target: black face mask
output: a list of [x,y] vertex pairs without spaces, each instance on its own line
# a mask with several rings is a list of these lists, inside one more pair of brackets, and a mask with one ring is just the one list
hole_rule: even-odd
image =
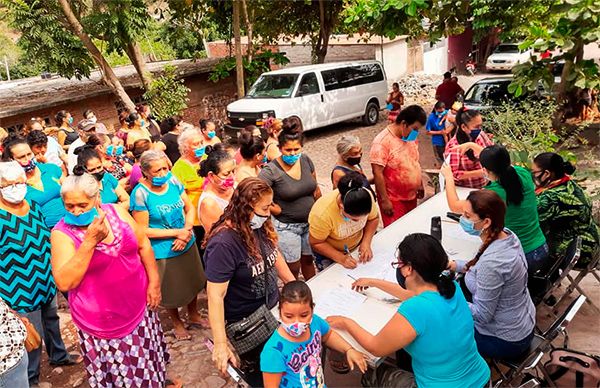
[[356,165],[360,164],[361,160],[361,157],[350,157],[346,159],[346,161],[348,164],[353,166]]
[[92,174],[94,177],[98,182],[102,181],[103,177],[105,173],[105,171],[101,171]]
[[399,285],[404,289],[406,289],[406,278],[401,272],[401,267],[397,268],[396,269],[396,278]]

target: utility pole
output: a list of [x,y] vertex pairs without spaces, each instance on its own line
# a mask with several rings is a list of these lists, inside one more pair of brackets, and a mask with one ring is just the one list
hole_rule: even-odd
[[241,37],[240,26],[240,0],[233,0],[233,17],[234,39],[235,45],[236,67],[236,76],[237,90],[238,98],[242,98],[245,96],[244,79],[244,75],[242,57]]

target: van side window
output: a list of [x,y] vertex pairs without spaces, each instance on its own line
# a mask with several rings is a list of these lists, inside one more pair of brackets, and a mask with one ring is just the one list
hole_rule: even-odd
[[383,72],[379,64],[374,63],[370,64],[342,67],[342,68],[323,71],[321,72],[324,82],[326,91],[328,91],[377,82],[384,80]]
[[320,93],[320,90],[316,74],[311,72],[304,75],[301,79],[299,88],[295,96],[302,96]]
[[337,74],[335,69],[330,70],[320,71],[324,82],[326,92],[327,91],[329,91],[337,89],[341,87],[338,82]]

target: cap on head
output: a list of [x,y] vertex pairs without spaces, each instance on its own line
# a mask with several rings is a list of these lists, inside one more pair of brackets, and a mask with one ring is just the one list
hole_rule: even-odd
[[86,132],[91,131],[96,129],[96,123],[93,122],[93,121],[86,119],[82,120],[78,123],[78,129],[82,130]]

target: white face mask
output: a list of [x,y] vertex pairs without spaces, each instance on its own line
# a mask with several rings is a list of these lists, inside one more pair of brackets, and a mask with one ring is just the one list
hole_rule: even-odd
[[1,194],[3,199],[12,204],[17,204],[21,203],[24,199],[27,192],[27,185],[24,183],[19,183],[17,184],[11,185],[4,188],[0,189]]
[[255,213],[254,213],[253,217],[250,222],[250,226],[252,230],[260,229],[270,216],[261,216]]
[[97,122],[97,118],[94,116],[90,118],[89,121],[90,121],[95,124]]
[[311,321],[307,323],[303,322],[297,322],[299,321],[288,324],[281,322],[281,324],[284,329],[290,336],[295,337],[300,337],[310,326]]

